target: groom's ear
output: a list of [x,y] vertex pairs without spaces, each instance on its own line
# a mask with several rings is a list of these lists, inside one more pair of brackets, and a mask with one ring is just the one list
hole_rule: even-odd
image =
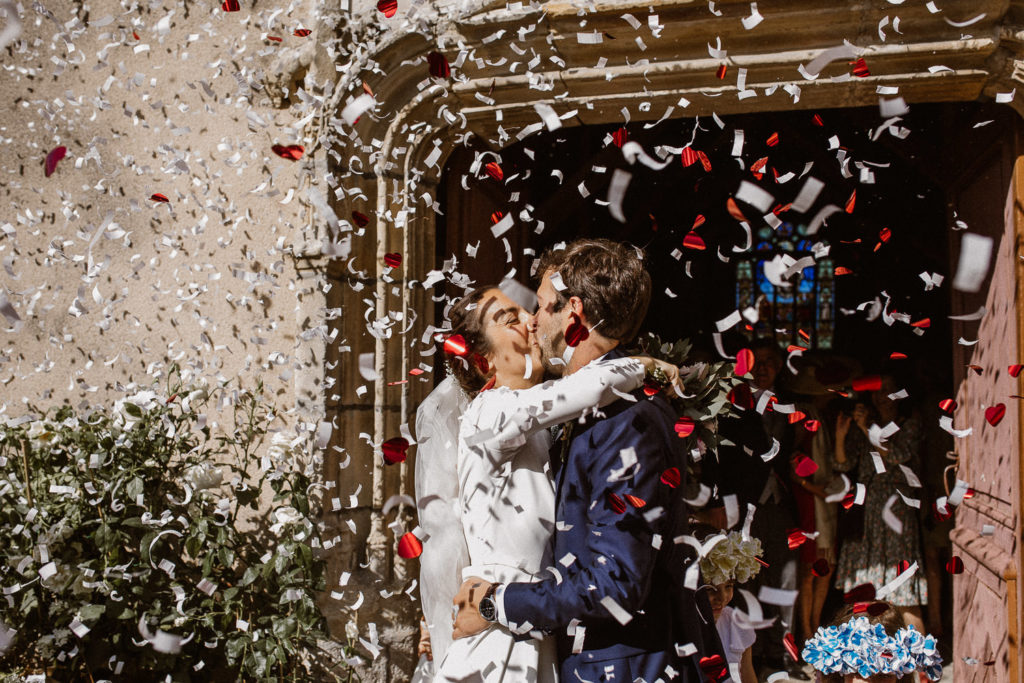
[[585,313],[582,300],[577,296],[573,296],[569,298],[566,308],[569,314],[567,317],[571,318],[574,315],[584,322],[585,322]]

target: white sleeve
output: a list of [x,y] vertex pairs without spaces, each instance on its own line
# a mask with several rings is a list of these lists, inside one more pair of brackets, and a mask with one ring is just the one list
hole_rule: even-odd
[[462,434],[470,447],[481,443],[488,451],[516,451],[530,434],[571,419],[578,418],[593,409],[609,405],[642,385],[645,377],[645,366],[631,357],[592,362],[570,375],[529,388],[507,392],[500,400],[487,401],[486,406],[475,415],[475,435]]
[[449,376],[417,408],[416,427],[415,491],[419,525],[429,536],[423,544],[423,551],[420,557],[420,591],[421,605],[431,638],[434,660],[440,663],[452,641],[452,600],[460,587],[462,569],[469,565],[469,555],[459,512],[457,462],[457,439],[459,419],[468,401],[453,379]]

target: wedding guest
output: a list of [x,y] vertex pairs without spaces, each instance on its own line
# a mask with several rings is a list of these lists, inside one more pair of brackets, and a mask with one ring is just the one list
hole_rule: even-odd
[[714,546],[700,562],[701,575],[708,586],[708,595],[714,616],[716,626],[730,670],[730,676],[738,683],[757,683],[752,656],[752,647],[756,640],[756,634],[748,616],[729,606],[733,599],[735,585],[744,583],[760,572],[761,566],[757,559],[762,553],[761,542],[755,538],[743,539],[742,534],[734,531]]
[[[883,376],[878,389],[871,393],[871,408],[864,402],[856,403],[852,416],[841,412],[836,421],[835,470],[842,472],[855,472],[858,482],[865,486],[863,534],[858,538],[844,538],[838,564],[836,586],[846,593],[858,585],[869,583],[878,589],[896,578],[902,562],[923,564],[920,543],[917,511],[905,502],[900,490],[912,491],[908,497],[917,496],[910,481],[919,467],[921,428],[918,419],[904,415],[896,401],[889,397],[899,390],[891,376]],[[890,600],[901,612],[905,621],[923,631],[921,606],[927,603],[927,584],[920,571],[896,589]],[[869,434],[872,424],[877,422],[882,428],[893,422],[899,429],[877,447],[871,443]],[[912,472],[909,477],[901,467],[907,467]]]
[[912,625],[906,625],[899,608],[887,602],[879,601],[868,603],[857,603],[845,606],[828,626],[819,628],[814,638],[807,642],[802,652],[802,658],[816,669],[818,683],[893,683],[922,676],[937,682],[942,676],[942,662],[936,639],[919,631]]

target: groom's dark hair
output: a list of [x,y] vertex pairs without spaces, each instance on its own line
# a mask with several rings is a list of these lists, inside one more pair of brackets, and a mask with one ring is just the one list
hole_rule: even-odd
[[625,344],[635,338],[646,315],[651,295],[651,279],[644,267],[642,250],[629,244],[615,242],[605,239],[581,239],[570,243],[562,249],[549,249],[541,257],[537,271],[538,278],[558,273],[565,288],[560,290],[556,285],[557,301],[553,312],[561,311],[573,295],[582,300],[590,325],[600,322],[597,331],[605,337]]

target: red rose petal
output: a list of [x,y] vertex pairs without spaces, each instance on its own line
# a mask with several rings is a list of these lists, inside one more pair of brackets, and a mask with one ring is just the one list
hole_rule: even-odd
[[993,427],[998,425],[1005,416],[1006,410],[1005,404],[1000,403],[985,409],[985,419]]
[[383,456],[386,464],[391,465],[403,462],[406,460],[409,444],[408,440],[402,437],[395,437],[384,442],[382,445]]
[[808,477],[814,474],[820,467],[813,460],[805,455],[801,454],[794,459],[794,470],[797,475],[801,477]]
[[384,260],[385,264],[392,268],[397,268],[401,266],[403,258],[401,253],[385,253]]
[[485,167],[487,174],[494,179],[500,181],[502,180],[504,176],[503,171],[500,165],[496,162],[489,162]]
[[379,0],[377,4],[377,9],[387,18],[394,16],[397,11],[397,0]]
[[565,331],[565,340],[567,345],[571,347],[576,347],[582,342],[589,338],[589,330],[577,317]]
[[407,532],[399,539],[398,546],[398,555],[404,559],[411,559],[420,556],[422,552],[422,542],[411,532]]
[[622,498],[617,494],[613,493],[609,493],[607,496],[607,501],[612,510],[617,514],[623,514],[626,509],[626,505]]
[[301,159],[305,151],[304,146],[296,144],[297,145],[273,145],[271,149],[274,153],[283,158],[293,160],[293,161]]
[[679,437],[684,438],[692,434],[695,428],[695,423],[693,419],[687,416],[680,416],[673,427]]
[[155,193],[151,195],[150,200],[165,203],[169,203],[169,199],[161,193]]
[[852,386],[854,390],[858,392],[867,391],[876,391],[881,389],[881,378],[878,374],[862,377],[854,380]]
[[55,172],[58,162],[66,156],[66,146],[57,146],[47,154],[45,161],[45,170],[44,168],[45,177],[50,177]]
[[[628,134],[626,128],[622,127],[615,131],[612,136],[612,141],[616,146],[621,148],[628,140]],[[684,151],[685,154],[685,148]]]
[[828,561],[823,558],[818,558],[812,566],[812,571],[816,577],[823,577],[828,575],[831,571],[831,567]]
[[221,6],[224,12],[236,12],[240,10],[238,0],[224,0]]
[[369,224],[370,219],[366,215],[362,213],[357,211],[353,211],[351,215],[354,223],[359,227],[364,227]]
[[467,352],[467,347],[466,342],[463,336],[459,334],[455,334],[446,338],[443,345],[446,353],[457,356],[465,356]]
[[297,37],[305,37],[309,36],[312,32],[311,30],[307,29],[300,28],[293,31],[293,35]]
[[959,556],[953,556],[946,564],[946,571],[951,574],[961,574],[964,570],[964,566],[962,560]]
[[753,370],[755,363],[755,358],[753,352],[747,348],[742,348],[737,354],[734,371],[734,375],[741,377],[746,375]]
[[661,476],[660,481],[671,488],[677,488],[681,482],[681,477],[680,470],[676,467],[671,467],[664,471]]
[[876,590],[873,584],[867,583],[858,585],[845,594],[843,598],[846,604],[861,602],[871,602],[875,600]]

